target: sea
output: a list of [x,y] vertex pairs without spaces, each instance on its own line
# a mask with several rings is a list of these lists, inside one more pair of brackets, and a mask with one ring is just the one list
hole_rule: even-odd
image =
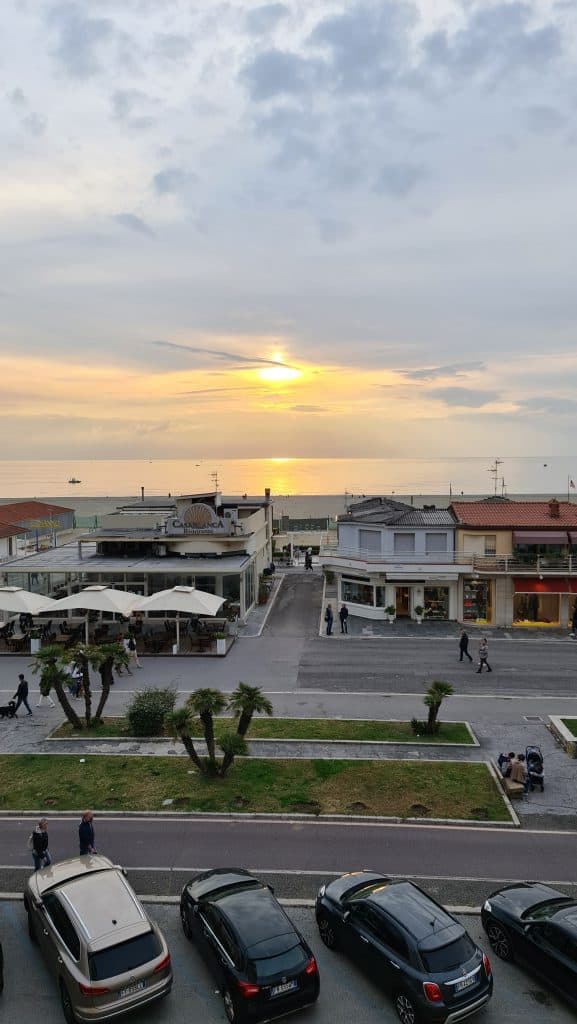
[[516,497],[552,497],[576,499],[577,492],[570,482],[577,483],[577,457],[535,455],[497,459],[490,456],[374,459],[357,458],[173,459],[0,460],[0,501],[39,498],[75,508],[81,516],[106,512],[120,502],[172,495],[220,491],[225,495],[264,495],[265,488],[270,488],[276,514],[294,517],[331,516],[342,513],[351,502],[364,496],[384,494],[419,505],[429,501],[441,506],[461,497],[482,497],[495,493]]

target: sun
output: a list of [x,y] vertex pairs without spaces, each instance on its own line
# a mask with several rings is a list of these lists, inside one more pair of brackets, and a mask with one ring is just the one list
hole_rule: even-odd
[[258,371],[258,375],[261,380],[273,383],[285,383],[296,379],[301,376],[301,371],[293,367],[281,365],[284,361],[283,354],[276,352],[271,356],[272,360],[280,364],[276,366],[270,366],[264,367]]

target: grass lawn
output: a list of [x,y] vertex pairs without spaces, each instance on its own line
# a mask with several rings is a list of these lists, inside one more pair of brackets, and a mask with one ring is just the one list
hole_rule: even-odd
[[225,779],[206,780],[198,775],[189,758],[88,755],[82,765],[77,755],[1,755],[0,760],[0,809],[39,809],[77,810],[89,805],[95,809],[160,810],[165,799],[172,799],[176,810],[327,813],[346,813],[409,817],[443,817],[497,821],[510,820],[497,787],[484,764],[397,761],[297,760],[239,759]]
[[[413,743],[417,741],[408,722],[384,721],[366,721],[323,719],[298,719],[254,718],[247,738],[326,740],[407,741]],[[471,737],[464,723],[441,723],[439,734],[419,738],[420,743],[449,743],[472,744]],[[89,735],[99,737],[116,737],[129,736],[127,720],[123,718],[105,718],[102,725],[91,730]],[[67,721],[53,734],[58,738],[68,738],[74,736],[86,737],[86,733],[77,733]],[[233,720],[229,718],[215,719],[216,735],[232,728]]]
[[565,726],[573,735],[573,736],[577,737],[577,719],[573,718],[562,718],[561,721]]

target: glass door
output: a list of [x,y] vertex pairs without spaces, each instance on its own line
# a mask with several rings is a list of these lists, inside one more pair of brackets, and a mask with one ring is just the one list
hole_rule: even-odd
[[396,617],[410,617],[410,587],[396,587]]

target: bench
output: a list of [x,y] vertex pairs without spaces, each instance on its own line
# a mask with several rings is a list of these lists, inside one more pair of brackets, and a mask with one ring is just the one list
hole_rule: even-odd
[[522,799],[524,795],[524,788],[522,783],[515,782],[503,777],[501,781],[505,794],[511,799]]

